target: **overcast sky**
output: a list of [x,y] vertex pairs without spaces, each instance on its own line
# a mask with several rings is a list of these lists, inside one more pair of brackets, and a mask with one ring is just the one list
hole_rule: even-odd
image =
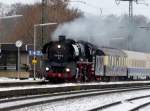
[[[85,4],[78,2],[71,2],[71,6],[77,7],[83,11],[89,14],[92,14],[100,16],[101,14],[100,8],[101,10],[102,8],[102,15],[104,16],[109,14],[113,14],[118,15],[128,14],[128,2],[120,2],[120,4],[118,5],[116,5],[115,0],[80,0],[81,1],[83,1],[87,3]],[[138,4],[134,3],[134,14],[139,15],[144,15],[148,17],[149,18],[150,18],[150,0],[145,0],[146,1],[144,2],[149,4],[149,6],[147,6],[142,4]],[[0,2],[8,4],[16,3],[17,2],[26,3],[30,4],[31,3],[40,2],[43,0],[0,0]],[[79,0],[71,0],[74,1],[79,1]],[[144,1],[144,0],[138,0],[140,1]]]

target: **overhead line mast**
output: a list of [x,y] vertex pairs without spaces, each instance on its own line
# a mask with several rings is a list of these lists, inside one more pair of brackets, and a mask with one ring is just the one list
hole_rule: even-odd
[[[47,0],[42,0],[42,11],[41,24],[43,24],[47,22],[47,15],[46,8]],[[41,45],[45,44],[44,43],[44,41],[46,34],[46,28],[42,27],[42,28],[41,32],[42,30],[41,34],[42,38],[41,36]]]
[[137,3],[138,0],[115,0],[117,5],[121,4],[120,3],[120,1],[128,1],[129,3],[129,17],[132,22],[133,16],[133,1]]
[[137,4],[142,4],[147,5],[144,0],[142,0],[140,1],[143,1],[143,3],[139,3],[140,0],[120,0],[115,0],[116,4],[119,5],[120,3],[120,1],[124,1],[125,3],[125,1],[129,2],[129,27],[130,31],[129,29],[129,34],[127,38],[127,49],[129,50],[131,47],[131,42],[129,45],[129,41],[131,41],[132,43],[133,39],[132,41],[133,38],[132,33],[133,35],[133,30],[132,29],[134,28],[133,21],[133,2],[135,2]]
[[[117,5],[121,4],[120,3],[120,1],[128,1],[129,3],[129,17],[132,22],[133,19],[133,2],[137,3],[135,4],[140,4],[149,5],[145,3],[145,0],[115,0]],[[143,3],[139,3],[139,1],[143,1]]]

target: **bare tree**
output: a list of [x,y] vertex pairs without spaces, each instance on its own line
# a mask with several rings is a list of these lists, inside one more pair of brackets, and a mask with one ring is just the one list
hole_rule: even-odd
[[[33,43],[33,32],[34,24],[39,24],[41,23],[42,15],[42,4],[38,4],[38,3],[33,5],[29,5],[15,4],[11,6],[13,7],[12,10],[8,13],[11,14],[13,13],[18,14],[22,14],[23,16],[20,22],[19,22],[14,26],[14,30],[11,34],[10,32],[7,38],[12,38],[12,37],[14,38],[10,40],[13,41],[15,41],[19,39],[23,40],[25,43],[29,43],[29,44]],[[62,0],[50,0],[45,6],[46,15],[44,15],[45,19],[46,19],[45,22],[53,22],[62,23],[64,22],[73,20],[73,19],[78,17],[82,15],[81,14],[77,9],[68,9],[67,6],[67,2],[63,2]],[[47,32],[46,37],[44,37],[45,41],[46,43],[46,41],[51,39],[51,33],[55,30],[57,26],[47,26],[43,29]],[[38,27],[37,30],[37,34],[38,42],[40,43],[36,43],[40,46],[38,47],[41,47],[41,27]]]

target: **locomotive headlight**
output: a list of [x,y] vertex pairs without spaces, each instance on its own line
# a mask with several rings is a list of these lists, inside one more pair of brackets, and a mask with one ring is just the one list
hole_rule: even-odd
[[46,67],[46,71],[49,71],[49,67]]
[[60,50],[61,46],[61,45],[57,45],[57,46]]
[[70,72],[70,69],[68,68],[66,68],[66,72]]

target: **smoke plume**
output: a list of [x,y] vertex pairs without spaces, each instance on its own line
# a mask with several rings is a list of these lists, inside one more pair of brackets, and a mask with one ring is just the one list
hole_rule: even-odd
[[146,17],[142,16],[134,16],[133,21],[130,21],[128,16],[126,15],[120,16],[108,15],[110,16],[102,17],[93,16],[85,17],[81,17],[71,22],[62,24],[58,26],[58,27],[52,35],[53,39],[57,39],[59,35],[65,35],[67,39],[68,38],[69,38],[77,40],[83,40],[88,41],[98,46],[108,46],[117,48],[133,50],[140,51],[145,51],[143,52],[149,51],[150,53],[149,43],[150,39],[149,34],[150,36],[150,31],[148,27],[150,26],[150,22],[149,21]]

